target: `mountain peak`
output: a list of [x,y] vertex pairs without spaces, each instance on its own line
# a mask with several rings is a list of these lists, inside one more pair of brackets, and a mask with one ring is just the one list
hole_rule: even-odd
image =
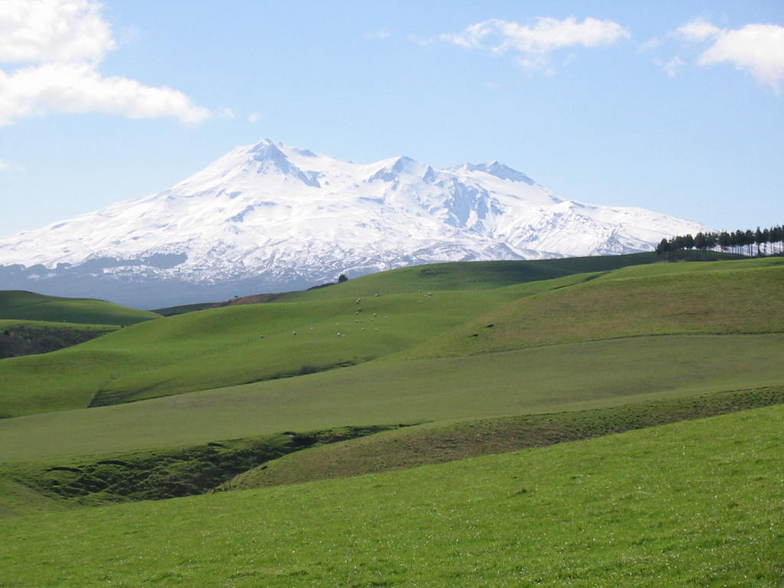
[[370,177],[368,181],[396,181],[402,176],[413,176],[421,178],[425,176],[429,169],[432,173],[430,166],[422,164],[407,156],[399,156],[380,162],[384,165]]
[[523,173],[508,166],[496,160],[490,162],[477,164],[467,163],[462,167],[468,171],[479,171],[484,172],[504,180],[517,181],[531,185],[536,184],[532,179]]
[[276,161],[287,160],[286,156],[272,140],[268,139],[264,139],[249,148],[249,153],[252,154],[254,160],[258,161],[271,160]]
[[290,161],[287,156],[273,140],[267,138],[251,146],[248,150],[250,168],[258,174],[265,175],[279,175],[296,178],[305,184],[312,187],[320,187],[316,174],[305,172]]
[[247,291],[285,291],[325,282],[348,270],[354,275],[412,264],[459,260],[536,258],[650,251],[662,238],[705,230],[703,226],[641,209],[576,204],[561,200],[520,172],[496,161],[441,170],[403,155],[368,164],[354,164],[266,139],[234,149],[201,171],[169,189],[138,200],[122,202],[96,212],[0,240],[0,277],[8,288],[47,289],[53,294],[95,293],[130,304],[160,306]]

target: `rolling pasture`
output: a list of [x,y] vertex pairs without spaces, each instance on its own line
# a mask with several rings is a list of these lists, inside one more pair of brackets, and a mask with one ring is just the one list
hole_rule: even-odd
[[51,321],[85,324],[95,324],[121,326],[129,325],[158,318],[160,316],[152,312],[127,307],[101,300],[47,296],[25,291],[0,291],[0,319]]
[[24,461],[48,457],[108,454],[139,448],[169,447],[285,431],[305,431],[338,426],[405,423],[521,414],[616,405],[628,402],[772,385],[784,382],[784,334],[757,335],[689,335],[608,340],[458,358],[374,362],[333,371],[247,385],[195,392],[119,405],[49,413],[0,420],[0,461]]
[[273,586],[368,585],[741,585],[776,586],[784,578],[782,520],[784,455],[781,451],[784,408],[777,406],[518,452],[345,479],[47,514],[0,521],[5,548],[0,553],[0,583],[17,586],[180,585]]
[[[225,306],[155,318],[54,353],[0,360],[0,423],[0,519],[0,529],[10,548],[0,553],[0,585],[264,585],[701,584],[716,585],[776,585],[784,581],[781,440],[784,392],[784,260],[778,258],[662,263],[647,254],[614,258],[442,264],[394,270],[311,291],[277,295],[270,303]],[[79,541],[51,541],[54,530]],[[169,500],[149,499],[224,491]]]
[[[571,274],[564,277],[470,290],[422,290],[397,295],[402,275],[415,273],[421,283],[433,271],[450,278],[434,285],[452,287],[457,277],[476,267],[478,275],[470,285],[485,279],[492,285],[532,277],[525,262],[483,262],[456,265],[459,269],[442,270],[440,265],[394,271],[356,280],[350,297],[333,298],[351,282],[307,292],[306,300],[225,307],[168,317],[127,328],[88,343],[43,356],[16,358],[0,363],[0,414],[11,416],[106,405],[295,376],[359,364],[403,352],[402,359],[450,356],[625,336],[694,333],[758,333],[782,331],[780,318],[771,323],[782,303],[776,289],[783,265],[735,270],[731,262],[666,264],[674,266],[702,265],[715,270],[692,274],[612,280],[615,271]],[[554,260],[560,272],[603,266],[597,261]],[[746,293],[742,281],[751,269],[761,272],[752,277],[759,286]],[[390,286],[383,288],[383,276],[389,276]],[[636,256],[621,256],[631,263]],[[26,390],[21,399],[16,390]]]
[[[386,295],[358,300],[354,298],[305,302],[234,306],[174,316],[129,327],[90,342],[47,355],[16,358],[0,362],[0,412],[15,416],[47,411],[81,408],[300,375],[365,362],[403,349],[453,327],[495,305],[549,287],[556,287],[585,278],[577,275],[547,284],[540,282],[515,286],[513,290],[460,291],[447,293]],[[22,398],[17,390],[26,390]]]

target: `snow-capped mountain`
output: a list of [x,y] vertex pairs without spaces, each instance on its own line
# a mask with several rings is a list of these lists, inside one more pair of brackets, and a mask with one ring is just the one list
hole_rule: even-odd
[[650,250],[661,238],[705,229],[699,224],[638,208],[598,206],[559,198],[524,174],[497,162],[438,169],[403,156],[368,164],[357,164],[264,140],[255,145],[236,148],[196,174],[165,191],[0,240],[0,288],[24,287],[61,295],[96,295],[127,303],[150,306],[260,291],[277,291],[305,287],[332,280],[341,272],[351,276],[407,265],[441,261],[496,259],[527,259],[626,253]]

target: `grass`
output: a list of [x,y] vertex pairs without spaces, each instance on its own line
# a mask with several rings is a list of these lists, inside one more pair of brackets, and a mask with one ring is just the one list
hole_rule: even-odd
[[275,300],[282,301],[318,300],[370,296],[374,294],[411,293],[442,290],[466,290],[489,289],[536,281],[552,279],[574,274],[609,271],[630,265],[654,263],[659,259],[652,252],[627,255],[592,257],[583,257],[529,261],[485,261],[432,264],[408,267],[372,274],[327,287],[305,291],[282,294]]
[[[779,294],[784,265],[773,260],[657,264],[619,270],[623,277],[610,279],[617,272],[580,274],[501,287],[470,290],[430,290],[409,294],[386,294],[234,306],[184,314],[139,324],[86,344],[44,356],[11,359],[0,363],[0,414],[14,416],[119,403],[306,374],[362,363],[403,352],[390,360],[468,355],[546,345],[631,336],[691,333],[754,333],[784,331],[784,300]],[[481,262],[474,276],[471,263],[458,265],[447,273],[450,280],[466,272],[483,285],[497,285],[499,277],[523,279],[507,268],[530,268],[522,262]],[[413,272],[435,271],[433,265],[380,274],[375,278],[393,285]],[[587,260],[553,260],[559,269],[589,267]],[[598,258],[590,262],[595,266],[621,264],[625,261]],[[687,270],[692,266],[713,267],[713,271]],[[335,287],[316,290],[337,292],[350,281]],[[659,267],[676,268],[663,274]]]
[[25,291],[0,291],[0,319],[16,319],[124,326],[159,318],[157,314],[147,311],[126,307],[102,300],[77,298],[63,298],[43,295]]
[[210,492],[214,490],[239,489],[296,483],[318,479],[350,476],[455,460],[593,437],[672,422],[705,417],[784,402],[784,386],[728,392],[589,410],[452,422],[438,422],[414,426],[388,425],[361,427],[343,427],[303,433],[287,432],[241,439],[223,440],[183,447],[131,452],[94,457],[46,458],[31,462],[0,465],[0,518],[80,506],[94,506],[108,503],[169,498]]
[[526,451],[347,479],[17,518],[0,522],[5,547],[0,552],[0,586],[136,586],[148,584],[249,586],[380,585],[459,586],[496,585],[738,585],[777,586],[784,582],[784,483],[784,455],[781,450],[784,407],[772,407]]
[[[148,321],[59,352],[0,361],[0,417],[0,441],[0,517],[24,514],[1,522],[0,586],[283,585],[781,585],[784,581],[784,459],[781,452],[784,406],[742,410],[781,401],[784,383],[784,264],[774,259],[654,264],[652,254],[622,258],[442,264],[393,271],[303,293],[283,295],[273,303],[229,306]],[[278,486],[154,501],[145,500],[200,493],[219,487]],[[413,426],[352,439],[383,428],[378,423]],[[136,500],[112,507],[73,508]]]
[[784,403],[784,386],[725,392],[650,402],[633,403],[597,409],[452,422],[439,422],[410,427],[299,451],[245,471],[221,487],[228,490],[245,489],[306,482],[321,479],[354,476],[501,453],[612,434],[670,423],[707,417],[776,404]]
[[17,358],[0,361],[0,413],[12,416],[103,405],[304,374],[360,363],[405,349],[462,323],[484,311],[509,300],[572,284],[588,278],[585,274],[554,280],[525,284],[503,289],[425,294],[407,294],[351,299],[235,306],[179,315],[139,324],[82,345],[43,356]]
[[760,335],[684,335],[607,340],[456,358],[429,359],[405,362],[381,361],[300,377],[192,393],[125,404],[0,420],[0,462],[21,461],[72,455],[107,454],[138,449],[170,447],[291,430],[304,431],[348,425],[403,423],[511,415],[616,405],[622,403],[784,383],[784,334]]
[[94,506],[108,503],[171,498],[209,492],[239,473],[289,453],[313,447],[359,437],[399,427],[395,426],[348,427],[302,433],[288,432],[242,439],[235,439],[179,448],[125,453],[101,458],[46,459],[35,462],[0,466],[0,518],[17,515],[84,506]]
[[[724,262],[713,271],[662,272],[654,265],[632,271],[620,270],[619,274],[634,276],[616,280],[613,272],[581,284],[510,302],[407,352],[404,357],[457,356],[580,341],[634,336],[688,333],[756,333],[784,331],[784,298],[781,294],[781,285],[784,281],[784,262],[769,267]],[[666,264],[685,268],[711,264]]]

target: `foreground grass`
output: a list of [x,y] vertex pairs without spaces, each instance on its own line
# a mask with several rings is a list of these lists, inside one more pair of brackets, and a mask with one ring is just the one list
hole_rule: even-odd
[[0,420],[0,461],[21,461],[55,457],[108,454],[139,449],[170,447],[291,430],[306,431],[340,426],[464,419],[599,407],[660,398],[671,398],[717,391],[784,384],[784,334],[763,335],[710,335],[643,337],[561,345],[460,358],[431,359],[405,362],[381,361],[311,375],[193,393],[120,405],[36,415]]
[[228,490],[244,489],[307,482],[321,479],[354,476],[519,450],[590,438],[675,422],[702,418],[784,403],[784,386],[716,393],[697,396],[639,403],[589,410],[450,422],[430,423],[295,452],[240,474],[221,487]]
[[166,450],[139,451],[108,456],[98,459],[84,458],[63,460],[45,459],[30,463],[0,465],[0,518],[47,511],[122,502],[170,498],[207,493],[240,473],[289,453],[398,428],[398,425],[342,428],[296,433],[288,432],[242,439],[234,439]]
[[781,451],[784,407],[772,407],[527,451],[347,479],[18,518],[0,522],[5,547],[0,553],[0,584],[8,586],[136,586],[145,584],[249,586],[378,585],[472,586],[483,585],[743,585],[776,586],[784,582],[784,455]]
[[217,490],[231,490],[297,483],[319,479],[359,475],[548,445],[772,405],[784,402],[784,386],[718,393],[590,410],[403,426],[389,425],[338,428],[300,433],[289,432],[242,439],[221,440],[199,445],[159,450],[138,451],[98,457],[47,458],[32,462],[0,465],[0,518],[66,508],[201,494]]
[[77,298],[66,298],[43,295],[25,291],[0,291],[0,319],[18,319],[123,326],[160,318],[156,313],[123,306],[102,300]]

